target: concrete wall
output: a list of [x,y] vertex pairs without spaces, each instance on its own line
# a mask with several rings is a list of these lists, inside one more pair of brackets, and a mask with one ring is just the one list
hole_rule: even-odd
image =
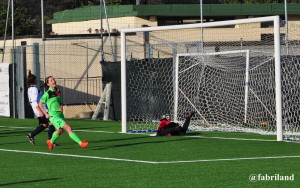
[[[74,22],[60,23],[52,24],[52,30],[53,34],[63,35],[64,34],[89,34],[89,33],[93,34],[97,33],[96,29],[100,30],[100,20],[92,20],[88,21],[78,22]],[[107,19],[103,19],[103,27],[104,31],[108,31],[109,26],[110,30],[115,29],[119,30],[126,28],[133,28],[140,27],[143,25],[153,26],[157,26],[157,23],[155,18],[151,17],[151,19],[135,17],[122,17],[118,18],[112,18],[108,19],[109,25],[108,27],[107,23]]]

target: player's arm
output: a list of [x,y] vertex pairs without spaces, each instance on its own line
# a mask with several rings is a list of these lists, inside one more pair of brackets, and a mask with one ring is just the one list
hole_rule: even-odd
[[39,103],[39,107],[42,113],[43,114],[44,114],[46,118],[50,118],[49,117],[48,113],[44,110],[43,106],[43,102],[41,100]]
[[49,98],[48,93],[44,93],[42,97],[39,102],[39,107],[42,112],[45,116],[47,118],[51,117],[49,115],[46,111],[43,106],[43,103],[47,104],[46,103],[46,102],[48,99]]
[[43,116],[43,112],[41,110],[37,101],[38,101],[38,89],[34,87],[31,87],[28,93],[29,102],[30,102],[33,108],[36,108],[37,112],[38,110],[39,116]]
[[166,125],[166,121],[163,120],[162,119],[159,123],[157,130],[158,131],[154,134],[150,135],[151,136],[159,136],[160,131],[162,131],[167,124]]
[[63,112],[63,108],[61,96],[61,92],[57,87],[56,89],[56,93],[59,98],[60,107],[59,108],[61,112]]
[[162,130],[167,124],[166,125],[166,121],[162,120],[162,122],[161,120],[157,129],[158,132]]
[[40,116],[43,116],[44,113],[42,111],[38,103],[36,103],[36,108]]

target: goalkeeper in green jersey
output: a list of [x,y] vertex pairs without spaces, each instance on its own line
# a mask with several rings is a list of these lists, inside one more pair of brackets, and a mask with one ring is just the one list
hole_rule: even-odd
[[[68,132],[70,138],[80,145],[80,147],[85,148],[88,146],[88,142],[84,141],[81,141],[78,136],[74,133],[71,127],[68,123],[65,122],[65,120],[64,116],[62,112],[62,106],[60,94],[56,92],[56,83],[55,79],[51,76],[48,76],[45,81],[45,85],[47,89],[47,91],[45,92],[40,100],[39,105],[43,113],[49,120],[54,126],[56,130],[53,134],[51,139],[47,140],[47,144],[50,150],[52,150],[56,139],[59,138],[59,137],[62,132],[62,130],[64,130]],[[42,107],[44,102],[47,105],[48,109],[48,114]]]

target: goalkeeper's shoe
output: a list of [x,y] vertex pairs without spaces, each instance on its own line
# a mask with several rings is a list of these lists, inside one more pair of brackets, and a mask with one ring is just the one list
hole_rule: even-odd
[[84,140],[85,141],[81,142],[80,147],[82,148],[86,148],[88,146],[88,142]]
[[52,141],[48,140],[46,141],[48,142],[46,142],[48,146],[49,150],[53,150],[53,148],[54,144],[50,142]]
[[31,136],[31,134],[28,134],[27,137],[30,143],[34,145],[35,145],[34,137]]
[[196,112],[192,111],[187,113],[187,117],[193,117],[194,116]]

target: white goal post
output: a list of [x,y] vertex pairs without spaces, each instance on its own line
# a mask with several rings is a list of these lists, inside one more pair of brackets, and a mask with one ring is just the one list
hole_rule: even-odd
[[[128,50],[135,43],[134,39],[128,39],[129,34],[134,35],[140,35],[137,33],[142,33],[144,39],[147,38],[147,32],[163,32],[171,30],[182,31],[193,29],[226,27],[229,26],[236,26],[242,24],[254,24],[267,23],[271,22],[273,25],[272,37],[273,42],[272,47],[273,51],[271,52],[274,59],[275,71],[274,69],[275,86],[276,122],[276,127],[277,141],[282,141],[283,139],[282,99],[281,80],[281,69],[280,38],[280,23],[279,16],[269,16],[271,17],[266,17],[243,19],[227,21],[194,24],[180,25],[169,26],[155,27],[149,27],[139,28],[125,29],[121,30],[121,101],[122,129],[122,133],[126,133],[128,130],[128,107],[127,109],[128,102],[127,79],[128,75],[127,68],[127,61],[132,61],[137,58],[133,55],[128,52]],[[227,53],[234,53],[238,52],[233,46],[228,45],[228,49],[223,52],[217,52],[213,55],[218,55]],[[178,96],[177,96],[173,96],[175,101],[174,110],[173,114],[175,119],[177,119],[177,111]],[[159,40],[164,41],[161,43],[172,43],[174,47],[175,40],[170,41],[166,41],[166,39],[161,40],[156,37],[155,40]],[[157,54],[158,58],[163,58],[162,53],[168,54],[165,50],[161,50],[162,52]],[[149,60],[153,54],[152,52],[145,55],[145,59]],[[207,52],[205,50],[200,53],[212,56],[213,52]],[[178,53],[182,55],[182,51],[178,51],[175,58],[173,55],[173,60],[174,62],[177,56],[178,59]],[[199,41],[204,37],[199,37],[199,40],[196,42],[205,43],[205,36],[203,41]],[[249,51],[243,49],[239,52],[247,53],[249,57]],[[178,95],[179,89],[172,88],[178,92],[173,92]],[[136,121],[141,121],[142,118],[138,117]],[[178,86],[178,82],[173,85],[174,87]],[[194,53],[188,53],[185,55],[190,55]],[[244,89],[247,90],[247,83]],[[222,37],[226,39],[226,34]],[[246,96],[245,98],[245,104],[247,101]],[[214,44],[218,44],[218,42],[214,42]],[[250,79],[246,75],[246,79]],[[153,120],[156,120],[160,117],[158,117]],[[144,50],[145,53],[149,51]],[[145,45],[141,45],[146,48]],[[230,52],[230,48],[233,50]],[[201,35],[199,32],[199,36]],[[130,46],[128,45],[130,42]],[[249,91],[245,91],[246,93]]]

